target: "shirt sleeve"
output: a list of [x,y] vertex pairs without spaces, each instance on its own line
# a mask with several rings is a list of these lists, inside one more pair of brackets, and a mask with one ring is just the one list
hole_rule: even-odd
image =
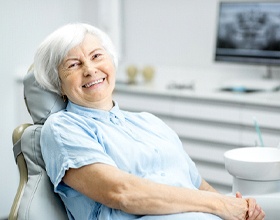
[[65,116],[65,114],[57,113],[52,115],[51,115],[45,123],[42,129],[40,142],[42,151],[42,155],[46,165],[46,170],[54,186],[54,191],[64,195],[64,193],[60,190],[66,187],[59,187],[62,183],[62,179],[69,168],[79,168],[83,166],[95,163],[102,163],[114,166],[117,166],[107,153],[103,146],[98,141],[97,129],[93,128],[89,129],[84,121],[70,117]]

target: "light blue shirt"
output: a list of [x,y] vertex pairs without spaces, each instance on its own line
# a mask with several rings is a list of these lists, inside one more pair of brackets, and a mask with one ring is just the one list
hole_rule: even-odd
[[109,208],[87,197],[64,184],[61,180],[69,168],[78,168],[89,164],[98,163],[102,163],[114,166],[124,171],[155,182],[181,187],[187,187],[193,189],[197,189],[201,183],[201,177],[198,172],[195,165],[188,155],[186,154],[176,133],[166,125],[163,121],[151,114],[145,112],[139,113],[128,112],[120,110],[117,103],[110,111],[99,110],[82,107],[69,102],[66,109],[50,116],[43,127],[41,135],[41,144],[43,157],[46,164],[46,170],[54,186],[54,191],[59,194],[66,207],[69,219],[84,220],[133,220],[131,219],[152,220],[221,219],[216,216],[205,213],[185,213],[170,215],[152,216],[139,216],[128,214],[122,211]]

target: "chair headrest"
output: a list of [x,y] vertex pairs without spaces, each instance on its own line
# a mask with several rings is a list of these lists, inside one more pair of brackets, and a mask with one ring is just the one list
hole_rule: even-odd
[[25,76],[23,80],[24,88],[24,97],[27,108],[33,120],[34,124],[44,124],[44,123],[49,116],[54,113],[66,108],[66,104],[61,97],[57,94],[43,89],[37,82],[34,75],[33,68],[30,68],[28,72]]

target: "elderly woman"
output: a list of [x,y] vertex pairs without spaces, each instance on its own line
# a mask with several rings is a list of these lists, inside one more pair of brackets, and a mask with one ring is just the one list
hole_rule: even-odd
[[59,194],[65,205],[69,219],[83,220],[87,219],[114,220],[137,219],[169,220],[204,219],[263,219],[265,214],[252,198],[245,199],[238,193],[236,197],[221,195],[201,177],[193,162],[185,152],[177,135],[163,122],[158,118],[148,113],[136,113],[124,111],[120,109],[117,102],[112,100],[112,94],[114,89],[117,65],[117,57],[113,46],[108,36],[95,27],[85,24],[69,24],[59,29],[46,38],[39,47],[35,56],[34,64],[36,81],[44,88],[62,95],[68,102],[66,109],[50,116],[43,127],[41,137],[42,152],[48,174],[54,186],[54,191]]

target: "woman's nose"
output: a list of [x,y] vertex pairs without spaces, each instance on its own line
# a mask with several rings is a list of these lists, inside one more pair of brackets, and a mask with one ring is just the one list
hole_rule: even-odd
[[97,67],[92,63],[88,63],[86,64],[85,65],[84,72],[84,76],[92,75],[93,74],[97,73]]

